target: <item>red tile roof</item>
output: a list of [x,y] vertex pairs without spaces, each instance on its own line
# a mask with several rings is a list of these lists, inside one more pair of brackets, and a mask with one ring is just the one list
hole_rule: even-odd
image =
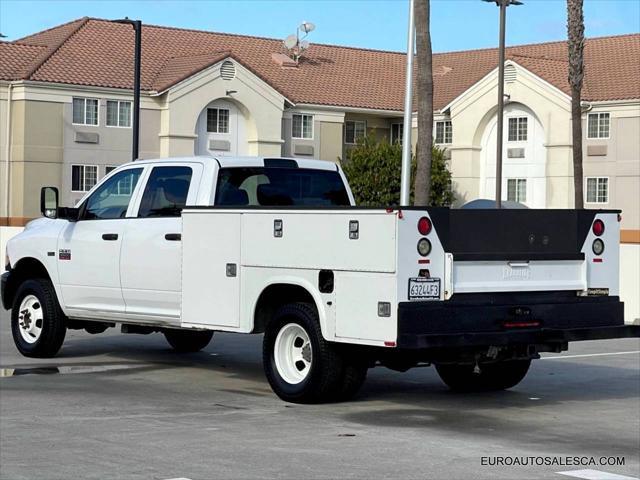
[[48,51],[47,47],[0,42],[0,79],[12,80],[15,79],[27,78],[32,67],[38,59],[42,57]]
[[[142,90],[161,91],[230,55],[294,103],[328,105],[398,111],[402,110],[403,102],[405,57],[403,53],[314,44],[308,49],[297,68],[283,68],[273,61],[272,54],[283,52],[282,41],[275,39],[144,25],[143,32]],[[131,89],[133,84],[133,64],[134,34],[131,26],[113,23],[105,20],[84,18],[8,43],[0,43],[0,79],[27,79],[40,81]],[[586,73],[583,95],[584,100],[640,99],[640,33],[620,36],[587,39],[585,49]],[[437,110],[443,107],[495,68],[498,57],[496,48],[434,54],[434,105]],[[566,41],[508,47],[507,58],[511,59],[568,94]]]

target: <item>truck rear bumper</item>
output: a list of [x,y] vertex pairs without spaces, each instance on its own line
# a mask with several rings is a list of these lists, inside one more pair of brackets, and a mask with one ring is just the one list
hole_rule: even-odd
[[624,326],[623,306],[618,297],[581,297],[569,292],[540,292],[532,294],[471,294],[454,296],[451,300],[443,302],[400,302],[398,309],[398,327],[397,348],[416,349],[524,345],[559,344],[574,341],[634,337],[640,337],[640,326]]

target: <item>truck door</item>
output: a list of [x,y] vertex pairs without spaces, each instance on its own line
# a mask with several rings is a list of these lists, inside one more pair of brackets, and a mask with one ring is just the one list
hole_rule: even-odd
[[123,295],[127,314],[151,316],[172,323],[178,323],[180,314],[181,266],[182,245],[181,241],[182,227],[181,210],[187,204],[195,204],[196,196],[202,169],[200,164],[170,164],[154,166],[150,173],[139,202],[136,217],[128,223],[122,247],[120,262]]
[[119,261],[127,213],[143,167],[126,169],[114,174],[99,186],[81,205],[79,220],[68,224],[59,236],[57,257],[61,291],[66,305],[69,309],[82,311],[83,315],[91,316],[91,311],[98,315],[102,312],[124,312],[124,302],[121,291]]

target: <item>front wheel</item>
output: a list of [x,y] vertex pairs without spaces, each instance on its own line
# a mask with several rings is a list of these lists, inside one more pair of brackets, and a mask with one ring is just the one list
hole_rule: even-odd
[[199,351],[206,347],[210,342],[214,332],[210,331],[182,330],[180,329],[168,329],[163,332],[167,341],[177,353],[194,353]]
[[326,341],[323,337],[320,329],[317,312],[314,306],[304,303],[293,303],[281,307],[267,326],[263,342],[263,363],[266,376],[274,392],[283,400],[296,403],[316,403],[338,400],[340,395],[345,377],[343,360],[336,346]]
[[481,363],[477,366],[472,364],[440,364],[436,365],[437,371],[443,382],[453,390],[462,392],[483,391],[492,391],[508,389],[515,386],[523,380],[529,369],[531,360],[510,360],[491,363]]
[[50,281],[46,279],[31,279],[23,282],[17,290],[11,313],[11,325],[14,342],[21,354],[28,357],[45,358],[55,357],[62,345],[66,334],[66,319],[58,303],[54,288]]

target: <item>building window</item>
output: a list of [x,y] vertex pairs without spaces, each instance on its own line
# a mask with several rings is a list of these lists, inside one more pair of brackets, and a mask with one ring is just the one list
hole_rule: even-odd
[[526,202],[526,179],[507,179],[507,200],[522,203]]
[[587,193],[586,198],[586,203],[608,203],[608,177],[588,177],[586,180]]
[[72,186],[71,190],[75,192],[85,192],[90,190],[97,182],[97,175],[98,167],[94,165],[72,165]]
[[610,113],[589,113],[588,116],[588,133],[587,138],[592,139],[608,139],[610,135]]
[[107,175],[117,168],[116,166],[106,166],[105,169],[105,175]]
[[528,117],[514,117],[508,119],[508,142],[514,142],[527,141],[528,135]]
[[106,125],[112,127],[131,127],[132,107],[132,103],[129,101],[125,101],[107,100],[107,108]]
[[74,97],[72,103],[73,112],[72,113],[72,123],[82,125],[98,125],[98,100],[93,98],[80,98]]
[[313,115],[301,114],[292,114],[292,138],[301,139],[313,139]]
[[436,121],[436,127],[435,144],[452,144],[452,121]]
[[398,143],[402,146],[403,134],[403,123],[393,123],[391,126],[391,144]]
[[357,144],[358,140],[365,137],[366,133],[366,121],[345,121],[345,144]]
[[229,133],[229,110],[221,108],[207,108],[207,132],[212,133],[220,133],[224,134]]

